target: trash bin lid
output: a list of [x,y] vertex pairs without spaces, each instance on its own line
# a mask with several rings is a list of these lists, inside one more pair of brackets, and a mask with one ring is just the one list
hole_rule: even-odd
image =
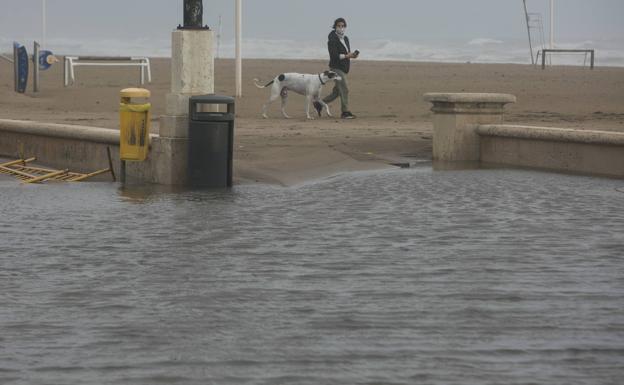
[[208,94],[206,95],[201,95],[193,96],[189,99],[192,103],[203,104],[234,104],[236,100],[232,97],[213,94]]
[[149,90],[140,88],[127,88],[120,91],[120,95],[121,97],[130,98],[149,98],[151,94]]

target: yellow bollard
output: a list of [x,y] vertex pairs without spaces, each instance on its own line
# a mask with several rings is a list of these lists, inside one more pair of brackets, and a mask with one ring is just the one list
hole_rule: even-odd
[[137,88],[127,88],[120,92],[121,101],[120,106],[120,157],[122,161],[144,161],[147,157],[149,148],[150,116],[151,103],[137,104],[132,102],[132,98],[139,98],[148,99],[150,96],[150,91],[145,89]]

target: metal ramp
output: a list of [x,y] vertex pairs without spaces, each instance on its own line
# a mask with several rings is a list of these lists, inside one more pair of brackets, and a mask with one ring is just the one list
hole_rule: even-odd
[[56,169],[37,167],[30,165],[36,158],[19,159],[0,164],[0,173],[10,175],[20,180],[25,184],[40,183],[47,181],[66,182],[76,182],[83,181],[102,174],[111,173],[113,181],[116,181],[109,150],[108,149],[109,163],[109,168],[100,170],[90,173],[83,173],[71,172],[67,169],[60,170]]

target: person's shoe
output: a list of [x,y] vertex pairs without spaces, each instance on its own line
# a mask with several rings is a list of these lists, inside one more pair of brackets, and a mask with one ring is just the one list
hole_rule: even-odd
[[321,117],[321,113],[322,113],[323,106],[320,102],[316,101],[312,103],[317,112],[319,117]]
[[354,119],[357,117],[351,113],[352,112],[346,111],[342,113],[341,118],[344,119]]

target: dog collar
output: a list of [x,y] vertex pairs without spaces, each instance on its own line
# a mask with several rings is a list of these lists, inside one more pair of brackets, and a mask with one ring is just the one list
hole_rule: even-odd
[[325,85],[326,83],[325,81],[324,83],[320,74],[318,74],[319,79],[322,85]]

